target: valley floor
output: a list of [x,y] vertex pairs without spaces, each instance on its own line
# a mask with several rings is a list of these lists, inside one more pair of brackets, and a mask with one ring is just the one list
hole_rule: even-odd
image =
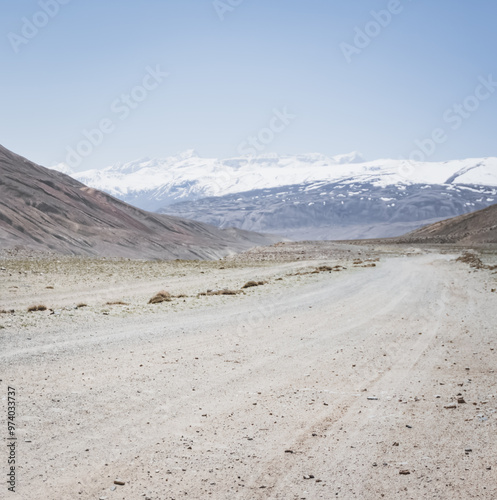
[[[17,493],[7,496],[22,499],[251,499],[490,499],[497,498],[497,274],[489,270],[476,270],[454,259],[462,252],[320,243],[281,244],[214,262],[152,262],[4,255],[0,262],[0,325],[0,374],[2,422],[7,414],[7,387],[16,388]],[[238,290],[249,280],[266,282],[235,295],[197,295],[208,290]],[[175,296],[170,302],[147,305],[148,299],[162,288]],[[2,495],[7,497],[6,474],[7,451],[3,451]],[[48,310],[27,313],[28,306],[45,304]],[[497,258],[487,254],[482,259],[495,265]]]

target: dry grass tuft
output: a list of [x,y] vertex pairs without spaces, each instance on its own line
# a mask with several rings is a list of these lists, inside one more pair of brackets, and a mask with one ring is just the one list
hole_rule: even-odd
[[207,290],[206,292],[202,292],[197,295],[198,296],[204,296],[223,295],[236,295],[244,292],[240,290],[221,289],[223,290]]
[[466,252],[455,260],[458,262],[462,262],[467,264],[471,267],[478,269],[481,269],[485,267],[483,263],[479,257],[475,254],[470,252]]
[[164,302],[170,302],[172,298],[170,293],[166,291],[160,291],[154,296],[149,300],[148,304],[156,304]]
[[45,305],[39,304],[40,305],[36,305],[30,306],[27,310],[28,312],[43,311],[47,310],[47,308]]
[[471,267],[477,269],[482,269],[493,270],[497,269],[497,265],[488,265],[484,264],[482,260],[475,254],[470,252],[466,252],[455,260],[455,261],[466,263]]
[[251,280],[244,284],[241,288],[244,289],[252,287],[264,285],[267,282],[261,281],[255,281]]
[[130,304],[122,301],[110,301],[105,303],[107,304],[105,305],[128,305]]

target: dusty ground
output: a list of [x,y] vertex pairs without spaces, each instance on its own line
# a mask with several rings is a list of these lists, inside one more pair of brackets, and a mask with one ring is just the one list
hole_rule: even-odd
[[[453,260],[460,254],[413,248],[379,248],[323,244],[282,244],[215,262],[151,262],[100,260],[4,254],[0,259],[0,310],[13,311],[0,314],[0,370],[2,435],[6,437],[7,386],[17,389],[17,494],[6,492],[6,451],[0,497],[28,499],[308,499],[408,499],[435,498],[440,499],[497,498],[497,329],[497,273]],[[242,295],[197,296],[198,292],[227,288],[238,291],[247,280],[266,281],[264,285],[245,289]],[[187,296],[153,306],[146,303],[159,289]],[[340,271],[311,272],[318,266],[339,266]],[[45,304],[47,311],[27,313],[28,306]],[[494,265],[497,257],[487,254],[481,260]],[[125,305],[107,305],[120,300]]]

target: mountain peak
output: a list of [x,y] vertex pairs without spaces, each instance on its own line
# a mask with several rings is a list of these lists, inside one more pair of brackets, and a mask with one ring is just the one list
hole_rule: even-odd
[[64,162],[62,162],[48,168],[63,173],[67,175],[74,175],[74,171]]
[[176,159],[184,160],[192,158],[199,158],[199,156],[195,149],[189,149],[177,154],[172,158],[178,158]]
[[347,154],[337,155],[333,156],[332,158],[336,163],[340,164],[363,163],[366,161],[361,153],[356,151]]

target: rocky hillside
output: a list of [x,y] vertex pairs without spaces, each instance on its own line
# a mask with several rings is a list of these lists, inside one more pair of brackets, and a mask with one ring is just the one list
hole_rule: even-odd
[[147,212],[129,205],[103,192],[87,186],[64,174],[35,164],[0,146],[0,249],[19,245],[42,250],[49,250],[66,254],[171,259],[175,258],[188,259],[216,258],[255,246],[273,243],[276,239],[268,236],[237,230],[222,230],[210,225],[176,217]]

